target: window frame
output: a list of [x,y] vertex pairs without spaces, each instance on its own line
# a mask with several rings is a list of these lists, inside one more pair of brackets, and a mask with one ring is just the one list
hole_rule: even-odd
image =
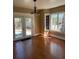
[[[13,38],[14,40],[23,39],[21,38],[29,37],[30,35],[26,36],[26,32],[27,30],[26,29],[25,18],[31,18],[31,23],[33,24],[33,23],[32,20],[33,22],[32,17],[28,16],[14,16],[13,18]],[[15,19],[14,18],[21,18],[22,28],[22,35],[24,36],[16,38],[15,33]],[[33,31],[33,26],[32,24],[31,35],[32,36],[33,35],[32,31],[33,33],[32,29]],[[22,22],[22,20],[23,20],[23,21]]]

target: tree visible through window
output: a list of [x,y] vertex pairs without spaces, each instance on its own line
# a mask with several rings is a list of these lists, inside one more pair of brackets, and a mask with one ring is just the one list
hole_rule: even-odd
[[60,13],[55,13],[51,14],[51,18],[50,22],[51,20],[50,25],[50,30],[54,30],[64,32],[65,30],[65,24],[64,26],[65,22],[65,18],[63,17],[65,17],[64,12],[58,12]]
[[22,37],[22,27],[21,18],[14,18],[15,24],[15,37]]
[[31,18],[25,18],[26,26],[26,35],[32,35],[31,30],[32,32],[32,22]]
[[32,35],[32,19],[27,17],[14,17],[14,21],[15,27],[14,25],[15,29],[15,38],[17,38],[24,37],[28,35]]

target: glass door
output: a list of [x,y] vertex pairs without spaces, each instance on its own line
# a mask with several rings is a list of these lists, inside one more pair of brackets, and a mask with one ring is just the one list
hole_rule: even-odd
[[26,30],[26,36],[32,35],[32,19],[30,18],[25,18]]
[[29,17],[30,18],[26,17],[22,17],[24,16],[20,17],[14,17],[14,23],[13,21],[14,25],[13,24],[14,28],[13,27],[14,31],[13,29],[14,35],[14,39],[18,39],[27,38],[28,36],[32,36],[32,19]]
[[14,35],[15,33],[15,38],[18,38],[23,36],[22,33],[22,27],[21,18],[20,17],[16,17],[14,18],[15,30],[14,28],[15,32]]

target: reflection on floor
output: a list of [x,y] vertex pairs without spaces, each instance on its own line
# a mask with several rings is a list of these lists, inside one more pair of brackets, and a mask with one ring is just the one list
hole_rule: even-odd
[[13,56],[14,58],[12,59],[65,59],[65,41],[63,40],[58,39],[50,37],[46,38],[40,37],[42,36],[39,36],[35,37],[31,37],[33,38],[28,40],[22,41],[14,42],[13,47],[14,52],[13,50]]

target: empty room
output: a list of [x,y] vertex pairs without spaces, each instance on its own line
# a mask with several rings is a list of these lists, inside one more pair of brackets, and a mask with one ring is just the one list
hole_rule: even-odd
[[65,59],[65,0],[13,0],[13,59]]

